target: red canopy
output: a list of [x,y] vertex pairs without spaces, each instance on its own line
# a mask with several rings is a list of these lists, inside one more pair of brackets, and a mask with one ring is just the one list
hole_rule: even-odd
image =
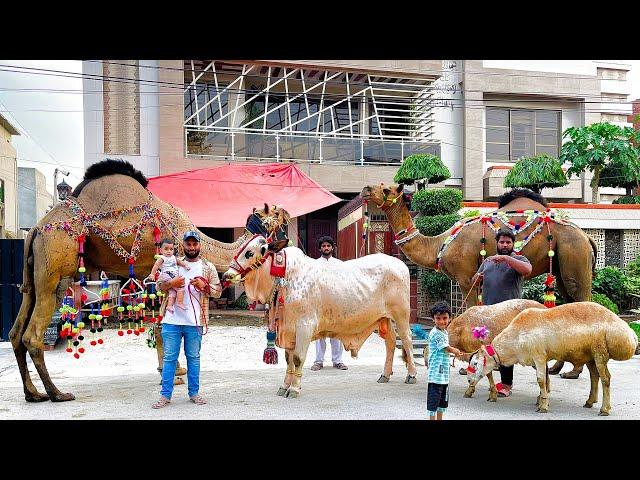
[[253,209],[265,203],[281,206],[293,217],[305,214],[339,202],[341,200],[306,175],[294,164],[270,163],[272,164],[235,164],[194,170],[160,176],[149,179],[148,189],[161,199],[178,207],[186,212],[195,225],[205,227],[240,227],[245,225],[246,219]]

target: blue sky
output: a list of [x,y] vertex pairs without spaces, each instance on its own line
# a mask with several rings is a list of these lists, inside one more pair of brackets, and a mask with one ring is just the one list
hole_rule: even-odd
[[[57,164],[72,173],[66,181],[75,187],[83,175],[84,153],[82,83],[80,78],[11,72],[6,71],[9,65],[82,73],[81,61],[52,60],[34,61],[0,60],[0,111],[25,134],[13,138],[13,142],[18,154],[19,166],[36,167],[45,174],[49,191],[53,190],[53,173]],[[631,99],[640,98],[640,60],[625,61],[633,65],[631,76]]]

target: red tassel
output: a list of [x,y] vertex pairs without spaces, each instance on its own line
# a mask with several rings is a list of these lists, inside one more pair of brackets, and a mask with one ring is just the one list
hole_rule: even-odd
[[276,349],[272,347],[268,347],[264,350],[263,357],[263,362],[267,364],[277,364],[278,362],[278,354]]

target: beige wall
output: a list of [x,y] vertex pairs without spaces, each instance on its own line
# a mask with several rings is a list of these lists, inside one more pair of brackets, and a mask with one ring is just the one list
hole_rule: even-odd
[[263,64],[269,64],[286,65],[304,67],[314,66],[320,68],[334,68],[340,70],[352,70],[360,72],[365,71],[371,73],[409,75],[432,78],[436,78],[441,76],[442,66],[442,60],[255,60]]
[[36,169],[35,171],[36,183],[36,221],[40,221],[44,216],[49,208],[53,203],[53,195],[47,191],[46,186],[46,178],[43,173]]
[[11,142],[11,134],[0,124],[0,177],[4,182],[5,195],[4,204],[4,217],[0,222],[0,237],[5,239],[8,232],[13,238],[16,236],[17,226],[17,172],[16,151]]

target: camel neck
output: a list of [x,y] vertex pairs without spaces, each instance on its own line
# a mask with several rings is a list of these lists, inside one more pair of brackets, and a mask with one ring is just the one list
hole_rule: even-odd
[[[404,243],[400,247],[404,254],[414,263],[432,268],[435,268],[438,253],[443,241],[440,237],[430,237],[419,234],[418,235]],[[385,212],[390,223],[392,229],[395,235],[412,226],[413,222],[407,206],[400,197],[397,202],[386,209]]]

